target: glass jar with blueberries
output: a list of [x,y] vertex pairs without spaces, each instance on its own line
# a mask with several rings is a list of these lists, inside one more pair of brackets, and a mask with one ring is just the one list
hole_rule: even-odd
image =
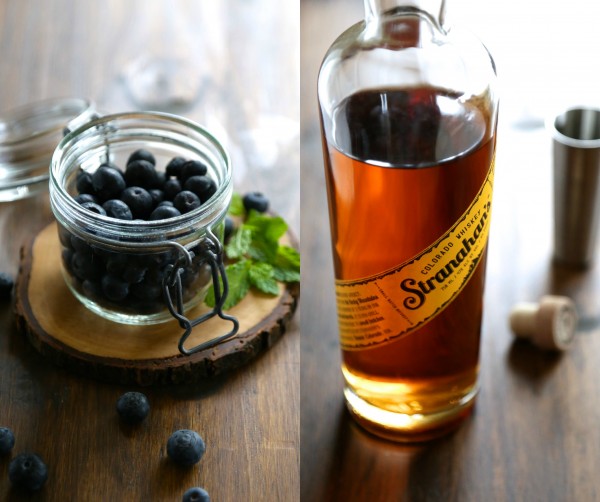
[[[210,133],[187,119],[163,113],[136,112],[104,116],[91,121],[66,134],[54,152],[50,175],[50,201],[57,223],[62,252],[62,270],[68,287],[85,306],[101,316],[118,322],[132,324],[152,324],[176,318],[185,331],[180,342],[180,352],[189,353],[206,347],[200,346],[187,350],[183,345],[193,326],[216,315],[233,323],[233,330],[207,343],[212,344],[237,333],[238,321],[222,312],[221,307],[227,294],[227,283],[222,260],[222,252],[226,215],[232,196],[231,165],[226,151]],[[215,290],[215,306],[190,322],[185,313],[202,302],[211,283]]]

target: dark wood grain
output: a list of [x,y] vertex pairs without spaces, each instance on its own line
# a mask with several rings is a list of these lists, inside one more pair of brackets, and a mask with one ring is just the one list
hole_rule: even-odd
[[[589,270],[572,270],[554,265],[551,259],[552,235],[552,194],[551,143],[539,120],[516,125],[501,114],[498,138],[494,199],[489,248],[481,354],[480,392],[474,413],[454,434],[430,443],[415,445],[394,444],[372,437],[355,425],[344,408],[337,334],[332,265],[316,97],[316,77],[319,64],[329,44],[338,34],[362,17],[360,2],[331,1],[327,2],[305,1],[302,14],[302,56],[303,96],[302,121],[303,287],[301,406],[301,499],[308,501],[529,501],[600,500],[600,484],[596,473],[600,460],[600,367],[597,362],[600,349],[600,256]],[[507,324],[510,310],[517,301],[536,301],[545,293],[566,294],[574,299],[581,318],[577,337],[571,350],[563,355],[542,352],[526,342],[515,342]],[[512,106],[510,93],[500,106]]]
[[[12,305],[0,306],[0,425],[13,428],[17,441],[12,456],[23,451],[37,451],[49,465],[48,483],[37,496],[30,497],[12,490],[6,474],[10,457],[0,457],[0,501],[36,500],[53,501],[178,501],[189,486],[205,486],[214,501],[291,501],[299,499],[299,336],[298,313],[291,319],[286,335],[243,368],[195,385],[152,387],[113,385],[83,378],[59,368],[39,355],[16,328]],[[270,100],[277,104],[276,112],[297,125],[298,93],[298,61],[279,48],[298,53],[298,6],[287,7],[268,0],[248,3],[235,0],[157,2],[131,1],[81,2],[72,0],[12,1],[0,2],[0,114],[9,108],[52,97],[71,96],[93,98],[101,111],[114,112],[143,108],[129,93],[122,77],[127,64],[148,49],[185,55],[208,77],[193,103],[172,110],[204,124],[230,145],[235,175],[234,188],[241,192],[259,189],[272,196],[272,210],[286,218],[295,234],[299,236],[298,140],[290,133],[287,143],[281,139],[275,152],[269,150],[270,163],[263,162],[256,142],[243,136],[251,127],[262,128],[256,119],[274,114]],[[17,276],[20,247],[52,220],[47,194],[15,203],[0,203],[0,270]],[[166,442],[171,432],[181,428],[194,429],[204,437],[208,448],[202,462],[190,469],[178,469],[166,458]],[[141,427],[125,427],[116,419],[115,402],[124,391],[138,389],[147,394],[153,410]],[[278,84],[284,77],[291,85],[278,92]],[[269,85],[268,102],[263,89]]]

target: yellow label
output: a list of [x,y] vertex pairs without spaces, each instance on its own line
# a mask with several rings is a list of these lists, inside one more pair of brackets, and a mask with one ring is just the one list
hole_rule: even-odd
[[447,233],[422,252],[394,269],[364,279],[349,281],[336,280],[336,294],[341,346],[343,350],[358,350],[382,345],[390,342],[419,328],[440,313],[462,290],[472,275],[487,244],[489,231],[494,169],[493,159],[486,179],[471,205]]

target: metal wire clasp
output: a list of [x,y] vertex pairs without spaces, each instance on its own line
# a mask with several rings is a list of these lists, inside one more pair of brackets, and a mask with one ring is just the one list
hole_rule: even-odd
[[[180,352],[185,355],[190,355],[214,346],[236,335],[239,329],[239,322],[236,317],[224,313],[222,309],[229,291],[228,282],[223,263],[223,248],[220,242],[210,229],[206,230],[206,238],[198,246],[198,257],[210,266],[215,298],[215,305],[212,311],[206,313],[193,320],[189,320],[184,314],[183,301],[183,289],[181,281],[181,275],[186,267],[191,266],[194,254],[183,246],[177,245],[181,255],[174,265],[170,265],[163,279],[163,295],[168,308],[172,316],[178,320],[180,326],[185,330],[179,341],[178,347]],[[233,328],[225,334],[200,344],[187,350],[184,346],[194,327],[216,316],[233,323]],[[175,303],[172,298],[171,289],[175,295]],[[221,292],[221,281],[223,287]]]

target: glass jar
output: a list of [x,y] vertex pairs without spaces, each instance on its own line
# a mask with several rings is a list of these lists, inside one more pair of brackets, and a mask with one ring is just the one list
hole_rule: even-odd
[[[126,324],[150,324],[163,322],[176,317],[188,336],[195,321],[188,321],[184,313],[203,301],[211,282],[216,282],[215,293],[217,307],[202,317],[225,316],[220,312],[221,280],[226,297],[226,282],[221,255],[225,218],[232,196],[232,175],[228,154],[217,140],[200,126],[184,118],[162,113],[137,112],[109,115],[93,120],[67,134],[57,147],[52,158],[50,174],[50,203],[57,222],[62,252],[62,268],[65,281],[72,292],[86,307],[104,318]],[[156,171],[166,178],[165,166],[175,157],[202,161],[207,167],[207,175],[217,184],[216,192],[198,208],[175,217],[153,221],[141,220],[123,220],[92,212],[76,201],[78,176],[83,172],[92,174],[104,163],[124,168],[130,155],[141,148],[152,153],[156,160]]]
[[32,196],[48,187],[48,167],[53,151],[62,138],[65,128],[88,121],[97,116],[93,105],[89,100],[78,98],[55,98],[25,105],[2,113],[0,117],[0,202],[17,200]]

